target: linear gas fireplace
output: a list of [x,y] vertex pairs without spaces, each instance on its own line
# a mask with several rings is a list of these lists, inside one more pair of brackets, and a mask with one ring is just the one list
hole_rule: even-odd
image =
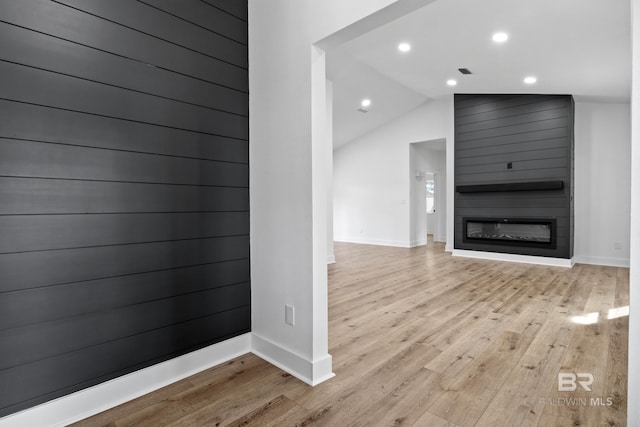
[[553,218],[545,218],[541,219],[533,218],[463,218],[463,242],[468,243],[482,243],[498,245],[513,246],[544,247],[544,248],[555,249],[556,245],[556,220]]

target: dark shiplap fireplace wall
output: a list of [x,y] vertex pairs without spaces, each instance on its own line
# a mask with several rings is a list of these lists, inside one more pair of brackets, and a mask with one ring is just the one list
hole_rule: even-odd
[[[573,256],[573,135],[574,103],[570,95],[513,95],[455,94],[455,240],[454,247],[458,249],[541,256],[569,259]],[[536,221],[553,224],[554,241],[552,245],[519,243],[511,245],[508,240],[493,239],[485,242],[479,239],[465,239],[465,219],[477,218]]]
[[189,1],[19,0],[0,3],[0,298],[0,417],[250,331],[247,2],[220,0]]

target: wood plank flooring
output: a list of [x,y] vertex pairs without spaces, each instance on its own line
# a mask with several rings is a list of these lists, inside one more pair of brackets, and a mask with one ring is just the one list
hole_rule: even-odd
[[[251,354],[243,356],[76,424],[82,426],[458,426],[626,426],[627,354],[628,317],[623,309],[629,305],[628,269],[577,264],[573,269],[452,257],[444,251],[444,244],[430,242],[428,247],[407,249],[336,243],[337,263],[329,267],[329,318],[330,346],[336,377],[312,388]],[[576,382],[576,391],[558,391],[558,373],[594,375],[590,393]]]

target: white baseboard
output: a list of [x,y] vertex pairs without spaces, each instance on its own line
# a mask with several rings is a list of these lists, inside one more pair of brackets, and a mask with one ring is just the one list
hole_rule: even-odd
[[581,255],[577,255],[573,258],[576,263],[596,265],[629,268],[630,266],[630,259],[628,258],[599,257]]
[[332,370],[332,357],[328,354],[318,360],[310,360],[278,345],[254,333],[252,335],[252,353],[270,363],[308,384],[314,386],[335,376]]
[[327,258],[327,264],[332,264],[336,263],[336,260],[335,255],[329,255]]
[[410,246],[411,248],[421,246],[427,245],[427,240],[425,239],[421,239],[419,240],[415,240],[410,242]]
[[573,266],[575,260],[571,259],[555,258],[548,257],[521,255],[500,253],[477,251],[454,249],[453,252],[453,256],[481,259],[503,261],[525,263],[569,268]]
[[49,426],[65,426],[104,411],[207,369],[247,353],[251,352],[251,334],[247,333],[222,342],[117,378],[25,410],[0,419],[0,427]]
[[358,237],[340,237],[333,240],[337,242],[350,243],[373,245],[382,246],[409,248],[412,247],[412,242],[408,241],[397,241],[391,240],[373,239]]

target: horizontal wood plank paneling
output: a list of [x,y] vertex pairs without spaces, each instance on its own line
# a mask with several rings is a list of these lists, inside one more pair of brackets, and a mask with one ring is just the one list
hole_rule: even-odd
[[248,138],[248,117],[208,110],[199,107],[105,85],[33,68],[0,61],[0,74],[6,77],[0,81],[0,92],[4,99],[13,100],[74,111],[80,111],[94,115],[109,117],[153,125],[228,137],[242,140]]
[[[456,118],[456,125],[465,126],[486,121],[508,118],[515,118],[533,113],[538,111],[554,110],[560,108],[566,108],[566,103],[562,100],[558,100],[551,96],[547,97],[536,97],[529,99],[524,99],[520,97],[516,97],[508,99],[503,99],[500,103],[499,108],[489,110],[485,112],[476,112],[466,116],[461,112]],[[543,102],[542,110],[540,106]]]
[[[166,42],[157,38],[48,0],[29,0],[15,2],[3,1],[0,22],[39,31],[55,38],[59,38],[110,54],[157,67],[161,69],[246,93],[248,89],[248,71],[241,67],[193,52],[183,47]],[[138,17],[144,19],[144,15]]]
[[167,241],[245,235],[249,235],[249,212],[191,212],[189,213],[108,214],[50,215],[18,215],[0,216],[0,234],[3,238],[0,242],[0,254],[18,252],[53,250],[99,246],[117,245],[158,241]]
[[493,126],[483,129],[471,132],[465,132],[456,137],[460,142],[482,140],[499,137],[515,135],[526,133],[534,132],[563,127],[565,127],[567,122],[566,117],[561,117],[559,118],[545,119],[538,121],[511,125],[507,124],[501,127]]
[[[0,55],[1,60],[38,68],[46,68],[55,72],[104,84],[128,89],[158,97],[162,97],[246,116],[248,112],[248,104],[246,94],[242,92],[204,82],[200,80],[177,74],[143,63],[110,54],[65,40],[51,37],[33,30],[10,25],[0,25],[0,38],[5,40],[4,48]],[[106,60],[124,71],[115,74],[109,69],[99,65]],[[172,79],[175,84],[167,85],[166,78]]]
[[507,117],[520,111],[520,108],[534,105],[545,104],[542,108],[538,107],[533,107],[539,110],[558,106],[553,102],[557,100],[557,95],[543,95],[529,94],[525,97],[519,94],[499,94],[495,95],[485,94],[480,97],[477,95],[473,94],[465,99],[465,95],[456,95],[455,116],[464,120],[475,120],[483,115],[489,115],[496,114]]
[[[486,165],[493,164],[504,164],[507,162],[517,162],[531,160],[541,160],[559,158],[566,158],[569,151],[568,147],[552,148],[532,148],[530,145],[526,150],[509,152],[497,149],[489,155],[469,156],[463,157],[459,155],[456,159],[456,163],[460,166]],[[543,149],[544,153],[540,153]]]
[[165,212],[188,212],[249,211],[248,188],[188,186],[178,185],[126,183],[77,180],[0,177],[0,198],[3,202],[0,206],[0,215],[60,214],[97,213],[142,213]]
[[[502,172],[506,169],[511,173],[515,174],[522,171],[535,170],[539,171],[545,169],[562,169],[555,175],[565,175],[566,156],[562,157],[546,157],[550,154],[535,153],[541,157],[537,158],[522,159],[522,155],[520,160],[511,159],[508,157],[504,157],[510,161],[501,162],[499,158],[484,164],[467,165],[461,175],[469,175]],[[507,165],[510,162],[513,164],[510,170]]]
[[561,195],[555,195],[548,197],[538,194],[541,192],[533,192],[526,194],[506,193],[484,193],[487,197],[465,197],[460,199],[456,205],[461,209],[471,209],[478,208],[482,205],[505,209],[512,208],[528,208],[532,206],[537,206],[544,205],[544,208],[566,208],[566,199]]
[[175,268],[214,262],[242,259],[249,257],[249,239],[245,236],[215,238],[122,245],[8,254],[0,255],[0,269],[3,273],[3,280],[0,284],[0,292],[4,292],[50,286],[132,274],[170,268]]
[[[529,132],[484,138],[480,138],[466,141],[461,141],[456,141],[456,150],[460,150],[459,156],[484,154],[484,148],[490,148],[495,147],[499,150],[511,150],[511,152],[516,152],[525,149],[531,149],[547,147],[554,148],[559,146],[550,145],[568,137],[569,132],[565,125],[557,128],[547,129],[542,129]],[[521,145],[519,148],[517,144]],[[512,144],[513,147],[509,148]]]
[[[525,182],[537,179],[544,181],[555,180],[559,180],[566,177],[565,168],[561,167],[552,168],[546,167],[538,169],[532,167],[522,170],[522,164],[517,168],[509,170],[503,165],[496,165],[486,168],[493,171],[480,172],[461,174],[456,185],[474,184],[481,180],[483,184],[494,183],[499,183],[507,181],[516,182]],[[501,166],[506,170],[497,170]],[[475,168],[480,170],[480,167]]]
[[[54,108],[9,101],[0,99],[0,135],[4,137],[82,146],[122,151],[169,156],[243,163],[248,163],[248,145],[245,141],[156,126],[119,119],[95,116],[81,112],[72,112]],[[76,126],[78,122],[82,122],[84,126]]]
[[[151,8],[141,2],[133,2],[129,0],[111,0],[106,3],[101,0],[52,0],[57,3],[68,6],[83,13],[96,17],[124,28],[131,29],[142,34],[158,39],[166,44],[181,47],[197,54],[221,61],[246,69],[248,60],[247,44],[220,35],[216,33],[162,12],[156,8]],[[241,25],[237,28],[242,30]]]
[[[455,192],[454,247],[463,249],[570,258],[572,253],[572,211],[573,103],[571,97],[554,95],[455,95],[455,185],[479,185],[529,183],[547,181],[563,182],[563,188],[540,191],[503,191],[476,193]],[[536,248],[463,241],[463,221],[465,217],[530,218],[553,218],[557,220],[557,240],[555,248]]]
[[247,14],[247,2],[163,1],[26,0],[0,3],[0,171],[0,390],[0,417],[46,401],[250,331],[250,310]]
[[[0,345],[3,349],[3,357],[0,366],[0,371],[35,362],[62,354],[81,350],[88,347],[184,322],[217,312],[221,312],[244,306],[250,298],[250,287],[248,282],[236,285],[222,287],[185,294],[122,307],[104,312],[97,312],[89,315],[0,332]],[[86,330],[92,330],[93,334],[85,334]]]
[[66,146],[29,141],[0,138],[0,176],[33,177],[128,182],[234,187],[248,187],[248,164],[159,156],[150,156],[144,153],[100,150],[86,147]]
[[[180,267],[130,275],[73,283],[51,287],[30,289],[6,293],[3,297],[3,308],[0,312],[0,331],[28,326],[118,309],[122,307],[220,287],[244,283],[249,281],[249,259],[218,262],[194,266]],[[76,299],[81,300],[82,304],[69,305],[68,301]]]
[[542,122],[549,120],[567,117],[568,109],[566,105],[553,108],[545,106],[545,109],[541,110],[529,107],[531,111],[525,114],[513,114],[509,115],[505,114],[495,114],[493,118],[489,117],[482,119],[478,119],[474,123],[462,124],[457,123],[456,128],[457,134],[463,138],[466,134],[473,133],[475,138],[477,136],[476,132],[491,129],[497,129],[532,123]]

